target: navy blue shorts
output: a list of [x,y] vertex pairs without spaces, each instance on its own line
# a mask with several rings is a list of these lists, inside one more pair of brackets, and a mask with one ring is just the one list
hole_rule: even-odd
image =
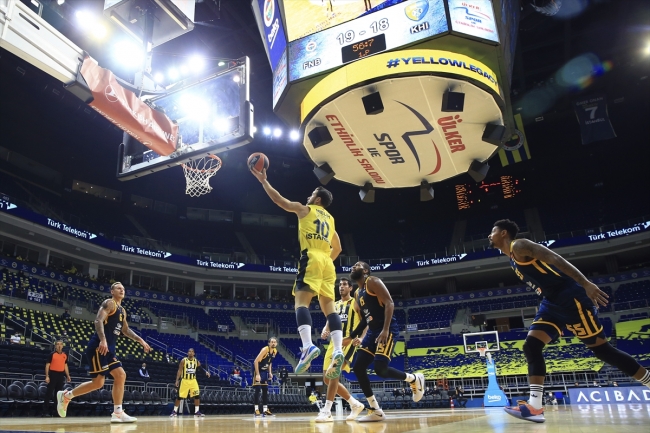
[[264,385],[264,386],[268,385],[268,371],[264,370],[263,370],[261,371],[260,372],[260,382],[255,381],[255,377],[253,377],[253,386],[260,386]]
[[559,305],[552,303],[545,299],[541,303],[537,314],[529,329],[532,330],[540,330],[546,333],[554,340],[562,335],[562,331],[565,327],[570,331],[574,333],[576,337],[582,340],[587,344],[591,344],[595,343],[597,337],[605,338],[602,325],[597,316],[598,312],[592,300],[585,296],[571,298],[563,305]]
[[395,346],[396,340],[399,336],[399,329],[397,324],[392,324],[389,330],[389,334],[386,344],[377,345],[376,340],[382,331],[382,328],[375,330],[368,330],[359,347],[360,350],[370,353],[375,357],[375,360],[385,361],[386,359],[390,360]]
[[91,377],[97,377],[98,375],[109,376],[112,370],[122,367],[122,363],[115,356],[115,347],[109,347],[109,351],[105,355],[101,355],[98,350],[99,342],[92,338],[91,340],[85,354],[90,368],[89,373]]

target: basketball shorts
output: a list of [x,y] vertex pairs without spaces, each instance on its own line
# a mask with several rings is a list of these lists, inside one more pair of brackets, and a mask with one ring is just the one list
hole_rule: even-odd
[[298,271],[292,292],[295,296],[295,292],[301,290],[309,290],[319,296],[335,299],[336,272],[335,267],[328,253],[320,251],[316,251],[302,250],[299,262]]
[[263,370],[261,371],[260,372],[260,382],[255,381],[255,377],[253,377],[253,386],[267,386],[268,384],[268,371],[264,370]]
[[[351,371],[351,367],[354,355],[357,347],[351,344],[342,347],[343,352],[345,357],[345,363],[343,366],[343,370],[349,373]],[[334,344],[330,343],[326,352],[323,367],[323,371],[326,371],[329,367],[331,363],[334,349]]]
[[198,383],[196,379],[182,379],[179,388],[178,397],[183,399],[190,398],[198,398],[200,393],[199,391],[199,387]]
[[374,330],[368,329],[366,335],[358,348],[375,356],[375,360],[385,360],[387,357],[389,361],[393,353],[396,341],[399,335],[399,329],[396,323],[390,326],[388,338],[385,344],[378,344],[376,340],[382,331],[382,328]]
[[597,316],[598,311],[591,300],[585,296],[580,297],[574,297],[571,302],[561,305],[554,304],[545,299],[541,303],[537,314],[529,329],[532,330],[540,330],[546,332],[554,341],[562,335],[562,331],[565,327],[577,337],[587,344],[591,344],[595,343],[597,337],[605,338],[602,325]]
[[98,350],[100,342],[92,338],[86,350],[85,354],[89,367],[89,375],[94,378],[100,375],[109,376],[111,371],[117,368],[122,368],[122,363],[115,357],[115,347],[109,347],[109,351],[105,355],[101,355]]

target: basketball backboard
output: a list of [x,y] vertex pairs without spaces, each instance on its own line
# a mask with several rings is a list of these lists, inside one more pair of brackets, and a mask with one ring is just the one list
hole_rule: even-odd
[[500,350],[498,331],[487,331],[485,332],[469,333],[463,334],[463,338],[465,351],[466,354],[473,353],[479,353],[481,348],[485,348],[485,352],[495,352]]
[[179,127],[179,138],[175,152],[163,157],[125,133],[123,141],[119,148],[117,177],[121,180],[128,180],[179,165],[184,162],[208,155],[214,155],[250,143],[253,138],[253,107],[250,101],[249,88],[249,59],[245,57],[234,62],[232,67],[224,68],[198,80],[187,83],[182,83],[176,88],[172,87],[163,95],[154,97],[145,101],[153,108],[162,112]]

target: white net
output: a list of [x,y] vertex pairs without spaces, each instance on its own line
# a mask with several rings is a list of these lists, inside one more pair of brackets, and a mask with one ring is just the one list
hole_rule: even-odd
[[209,183],[210,179],[221,167],[222,163],[220,158],[214,155],[209,155],[205,157],[187,161],[181,164],[183,169],[186,180],[186,194],[192,197],[197,197],[209,193],[212,189]]

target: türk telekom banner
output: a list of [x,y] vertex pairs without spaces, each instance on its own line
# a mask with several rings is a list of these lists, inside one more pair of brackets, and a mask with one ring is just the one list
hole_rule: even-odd
[[581,388],[569,389],[569,395],[571,404],[620,404],[624,403],[643,404],[650,404],[650,389],[644,386],[628,386],[624,387],[588,388]]
[[157,153],[164,156],[171,154],[176,148],[178,132],[178,125],[174,124],[166,115],[151,108],[142,101],[132,92],[122,87],[117,81],[111,71],[100,67],[94,59],[86,56],[82,66],[81,73],[93,95],[94,99],[89,105],[103,116],[137,140]]

